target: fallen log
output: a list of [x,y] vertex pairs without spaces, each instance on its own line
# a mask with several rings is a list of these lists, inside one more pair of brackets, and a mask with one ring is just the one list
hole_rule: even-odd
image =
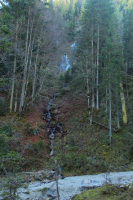
[[[100,123],[93,120],[92,123],[96,124],[102,127],[102,128],[106,128],[105,129],[109,130],[109,127],[106,126],[101,124]],[[118,128],[114,129],[116,128],[112,128],[111,130],[116,133],[120,130]]]

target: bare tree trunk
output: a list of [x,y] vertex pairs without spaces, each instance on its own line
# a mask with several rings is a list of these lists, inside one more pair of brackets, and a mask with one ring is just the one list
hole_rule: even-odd
[[89,78],[87,76],[87,93],[88,105],[88,109],[90,109],[90,99],[89,86]]
[[119,118],[119,112],[117,107],[117,128],[120,129],[120,125]]
[[28,56],[29,52],[28,51],[28,47],[29,33],[29,26],[30,18],[29,20],[30,16],[30,7],[29,9],[29,14],[28,21],[27,30],[26,43],[25,56],[25,60],[24,64],[25,64],[24,69],[24,73],[23,77],[24,75],[23,80],[22,89],[20,102],[19,113],[23,112],[22,111],[23,105],[24,107],[25,95],[25,90],[27,77],[27,73],[28,61]]
[[58,181],[58,173],[56,171],[56,184],[57,194],[58,200],[60,200],[59,190]]
[[93,23],[92,26],[92,111],[95,106],[94,92],[94,44],[93,31],[94,33],[93,28]]
[[27,91],[27,87],[29,80],[29,72],[31,67],[32,61],[33,46],[34,45],[35,33],[34,35],[33,42],[32,39],[33,29],[34,19],[33,19],[30,33],[29,46],[28,47],[29,51],[28,49],[29,53],[29,58],[27,62],[28,62],[27,72],[26,85],[25,92],[25,96],[26,98]]
[[123,86],[120,82],[121,92],[120,91],[121,99],[122,106],[123,116],[123,120],[124,124],[127,124],[127,117],[126,110],[125,99],[123,90]]
[[119,114],[119,105],[118,98],[119,100],[118,95],[119,94],[117,90],[116,93],[116,109],[117,123],[117,129],[120,129]]
[[107,92],[107,85],[106,88],[106,107],[105,111],[107,115],[108,105],[107,94],[108,90]]
[[16,94],[15,98],[14,111],[15,113],[17,111],[17,107],[18,99],[18,87],[16,83]]
[[97,43],[97,82],[96,80],[97,87],[96,96],[96,100],[97,110],[99,110],[99,87],[98,89],[99,85],[99,23],[98,25],[98,29],[97,32],[98,30]]
[[128,84],[127,79],[128,67],[128,60],[126,63],[126,87],[127,97],[128,99]]
[[[111,83],[109,83],[109,138],[110,146],[111,148],[111,144],[112,130],[111,126],[112,127],[111,111],[113,110],[111,110],[112,106],[111,103],[112,105],[111,96]],[[110,81],[110,80],[109,79],[109,81]]]
[[38,40],[38,45],[36,57],[34,69],[34,77],[32,91],[32,101],[34,101],[35,95],[36,81],[37,69],[37,65],[39,53],[39,38]]
[[13,76],[12,86],[11,91],[10,106],[10,113],[12,111],[13,107],[13,103],[14,93],[15,83],[16,79],[15,81],[16,77],[16,67],[17,53],[17,48],[18,34],[18,18],[17,20],[16,27],[16,31],[15,46],[15,50],[14,61]]

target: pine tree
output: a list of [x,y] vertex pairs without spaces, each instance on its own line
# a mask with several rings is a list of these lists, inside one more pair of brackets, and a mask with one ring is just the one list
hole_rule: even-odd
[[[117,126],[119,129],[120,102],[120,73],[122,62],[122,49],[117,35],[118,29],[114,6],[111,0],[107,1],[99,0],[98,1],[94,0],[90,0],[90,1],[86,3],[82,11],[81,20],[82,28],[80,36],[79,43],[77,49],[77,63],[76,65],[80,67],[78,69],[80,74],[81,68],[84,73],[84,77],[87,83],[87,91],[86,89],[88,100],[88,106],[90,114],[90,123],[92,120],[93,110],[96,104],[96,108],[99,109],[99,100],[102,101],[106,98],[106,113],[109,109],[109,126],[110,144],[111,147],[112,127],[112,109],[116,114]],[[109,100],[109,108],[107,103]]]

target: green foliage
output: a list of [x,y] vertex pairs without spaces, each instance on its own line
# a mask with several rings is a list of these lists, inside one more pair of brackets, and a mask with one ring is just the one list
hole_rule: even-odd
[[99,198],[100,196],[100,199],[105,200],[115,200],[113,199],[119,200],[132,199],[133,195],[132,196],[133,192],[132,194],[133,190],[133,187],[130,187],[126,186],[120,187],[115,185],[113,186],[108,184],[107,185],[91,190],[86,191],[88,192],[84,192],[79,195],[75,195],[72,199],[73,200],[82,200],[86,199],[87,200],[99,200]]
[[75,138],[71,135],[69,138],[68,143],[71,147],[75,147],[76,146],[76,142]]
[[41,194],[44,195],[45,195],[48,189],[49,188],[44,187],[44,188],[37,190],[43,193]]
[[0,134],[2,134],[8,137],[12,137],[13,136],[13,132],[12,129],[11,124],[7,123],[0,129]]
[[0,137],[0,156],[6,155],[9,151],[9,148],[5,139],[1,136]]
[[9,46],[10,47],[14,44],[12,43],[7,42],[9,41],[3,40],[1,42],[0,40],[0,45],[1,49],[0,50],[4,51],[8,51],[6,52],[10,51],[10,50]]
[[21,187],[22,184],[19,178],[10,178],[6,181],[8,182],[4,185],[4,190],[2,194],[3,200],[16,200],[21,199],[18,194],[17,191],[18,188]]
[[38,143],[34,143],[32,144],[32,148],[37,150],[40,151],[44,149],[46,145],[45,145],[43,141],[39,141]]
[[20,165],[18,165],[22,162],[23,158],[18,153],[14,151],[11,151],[5,155],[4,154],[1,158],[0,166],[1,164],[1,169],[4,169],[9,172],[9,171],[12,172],[18,172],[16,171],[20,170]]
[[34,157],[28,156],[28,157],[24,163],[23,165],[23,169],[27,170],[28,168],[28,170],[31,169],[40,169],[44,167],[44,164],[41,158],[41,161],[40,158],[39,158],[34,155]]
[[25,126],[24,132],[25,134],[30,136],[34,136],[34,130],[35,129],[31,128],[31,124],[29,123],[28,122]]

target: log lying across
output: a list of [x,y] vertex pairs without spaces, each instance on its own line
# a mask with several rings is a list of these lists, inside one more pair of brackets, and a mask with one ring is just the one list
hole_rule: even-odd
[[[109,127],[105,126],[106,125],[100,124],[100,123],[93,120],[92,123],[96,124],[102,127],[103,128],[107,129],[108,131],[109,129]],[[116,133],[117,133],[119,129],[115,128],[117,129],[113,128],[112,127],[112,131]]]

